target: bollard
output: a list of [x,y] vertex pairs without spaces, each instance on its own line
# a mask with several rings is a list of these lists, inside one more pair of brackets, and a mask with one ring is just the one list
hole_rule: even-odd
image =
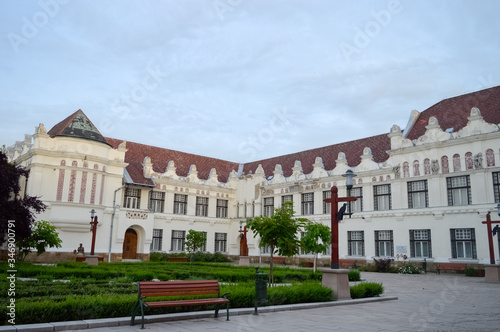
[[255,286],[255,306],[254,315],[258,315],[258,311],[257,310],[258,304],[262,304],[267,302],[267,283],[268,275],[262,271],[264,270],[262,268],[260,273],[258,270],[258,267],[256,267]]
[[426,271],[427,265],[426,258],[424,258],[423,265],[424,274],[425,273],[427,273],[427,269]]

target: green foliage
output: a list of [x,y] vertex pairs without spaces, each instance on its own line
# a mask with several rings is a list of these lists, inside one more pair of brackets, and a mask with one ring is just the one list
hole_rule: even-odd
[[394,259],[387,258],[383,258],[385,259],[374,259],[375,264],[376,272],[390,272],[391,264],[393,260]]
[[401,266],[397,268],[397,273],[402,274],[421,274],[421,269],[414,265],[415,264],[404,262]]
[[314,261],[314,271],[316,271],[316,266],[317,254],[326,251],[331,243],[331,232],[329,227],[320,223],[308,222],[304,228],[305,234],[301,240],[301,245],[303,249],[307,252],[311,252],[315,254]]
[[188,253],[193,253],[200,249],[205,245],[206,245],[206,234],[205,232],[201,232],[190,229],[188,232],[186,236],[185,247]]
[[297,235],[300,229],[305,226],[308,220],[303,218],[294,218],[293,202],[285,202],[283,206],[279,209],[275,209],[275,213],[271,217],[265,216],[261,216],[251,219],[246,222],[247,227],[254,232],[254,237],[260,236],[260,246],[270,245],[271,251],[270,283],[274,284],[274,265],[272,259],[275,252],[280,256],[286,256],[290,257],[299,253],[300,249],[300,241]]
[[353,269],[349,271],[348,276],[349,281],[360,281],[361,279],[360,273],[359,270],[357,270]]
[[476,269],[472,267],[467,267],[464,272],[465,272],[465,276],[475,277],[476,275]]
[[23,167],[8,162],[8,158],[4,152],[0,151],[0,219],[0,244],[2,243],[8,231],[9,220],[14,221],[15,227],[15,238],[18,240],[27,237],[31,234],[31,227],[35,220],[34,213],[39,213],[44,211],[46,207],[38,198],[27,194],[21,195],[22,182],[29,177],[29,171]]
[[222,263],[226,263],[231,261],[219,252],[214,253],[214,254],[207,252],[195,252],[188,255],[189,259],[189,261],[194,262],[207,262]]
[[31,251],[34,247],[37,251],[37,255],[40,255],[45,252],[47,247],[54,248],[61,248],[62,241],[59,237],[56,227],[51,225],[50,222],[41,220],[43,221],[36,221],[32,227],[30,236],[18,239],[15,244],[19,247],[18,260],[22,261]]
[[350,287],[351,298],[355,299],[357,298],[374,297],[378,296],[383,293],[384,289],[381,283],[369,282],[364,282]]

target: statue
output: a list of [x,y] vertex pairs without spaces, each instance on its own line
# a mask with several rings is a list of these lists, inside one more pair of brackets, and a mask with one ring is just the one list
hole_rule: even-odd
[[396,165],[398,166],[393,167],[394,175],[395,173],[395,178],[398,179],[400,178],[400,170],[401,166],[400,165]]
[[439,161],[437,160],[432,160],[432,164],[431,168],[432,174],[438,174],[439,170],[440,166],[439,168]]
[[248,256],[248,250],[247,239],[247,235],[246,237],[247,230],[246,225],[242,231],[240,225],[240,231],[239,229],[240,235],[240,256]]
[[483,158],[482,157],[482,153],[480,152],[474,156],[474,168],[477,169],[482,169],[483,167],[482,162]]
[[83,256],[85,253],[84,248],[81,242],[80,245],[75,251],[74,249],[74,253],[78,254],[76,255],[79,256]]

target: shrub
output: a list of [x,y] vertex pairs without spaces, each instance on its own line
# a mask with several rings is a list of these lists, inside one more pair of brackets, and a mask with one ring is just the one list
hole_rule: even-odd
[[475,277],[476,275],[476,269],[472,267],[467,267],[465,270],[465,276]]
[[381,283],[367,282],[365,283],[361,283],[350,287],[351,298],[355,299],[358,298],[373,297],[378,296],[383,293],[383,287]]
[[391,264],[393,260],[394,259],[387,258],[383,258],[385,259],[378,259],[380,260],[374,259],[375,264],[376,272],[390,272]]
[[402,266],[398,267],[397,272],[397,273],[402,274],[421,274],[421,269],[411,263],[406,263],[405,261]]
[[359,270],[353,269],[349,271],[348,276],[349,281],[360,281],[361,279],[360,273]]

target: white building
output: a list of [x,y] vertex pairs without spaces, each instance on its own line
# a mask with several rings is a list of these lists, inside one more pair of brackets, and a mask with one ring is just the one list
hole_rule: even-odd
[[[31,169],[26,189],[29,194],[40,196],[48,208],[36,218],[49,221],[58,228],[63,242],[63,248],[44,254],[44,260],[73,259],[73,251],[82,243],[88,253],[91,239],[89,210],[95,209],[99,220],[95,253],[106,257],[110,251],[113,262],[128,258],[147,259],[150,251],[182,252],[186,232],[191,229],[207,232],[206,251],[218,251],[234,256],[239,255],[239,238],[240,220],[270,213],[286,200],[293,200],[296,214],[318,222],[330,225],[329,204],[323,203],[333,185],[338,187],[340,196],[347,196],[344,174],[349,168],[357,174],[351,195],[359,198],[352,206],[353,215],[340,224],[340,259],[370,261],[374,257],[397,257],[405,255],[416,261],[489,263],[489,255],[486,226],[481,223],[491,210],[493,220],[498,219],[496,206],[500,201],[500,86],[488,89],[444,100],[422,112],[412,111],[407,128],[403,130],[394,124],[389,133],[254,162],[242,164],[104,137],[80,109],[48,131],[40,124],[33,135],[25,135],[25,139],[8,150],[9,159]],[[259,248],[258,237],[248,236],[249,254],[256,260],[270,255]],[[495,255],[498,259],[499,248],[495,238]]]

